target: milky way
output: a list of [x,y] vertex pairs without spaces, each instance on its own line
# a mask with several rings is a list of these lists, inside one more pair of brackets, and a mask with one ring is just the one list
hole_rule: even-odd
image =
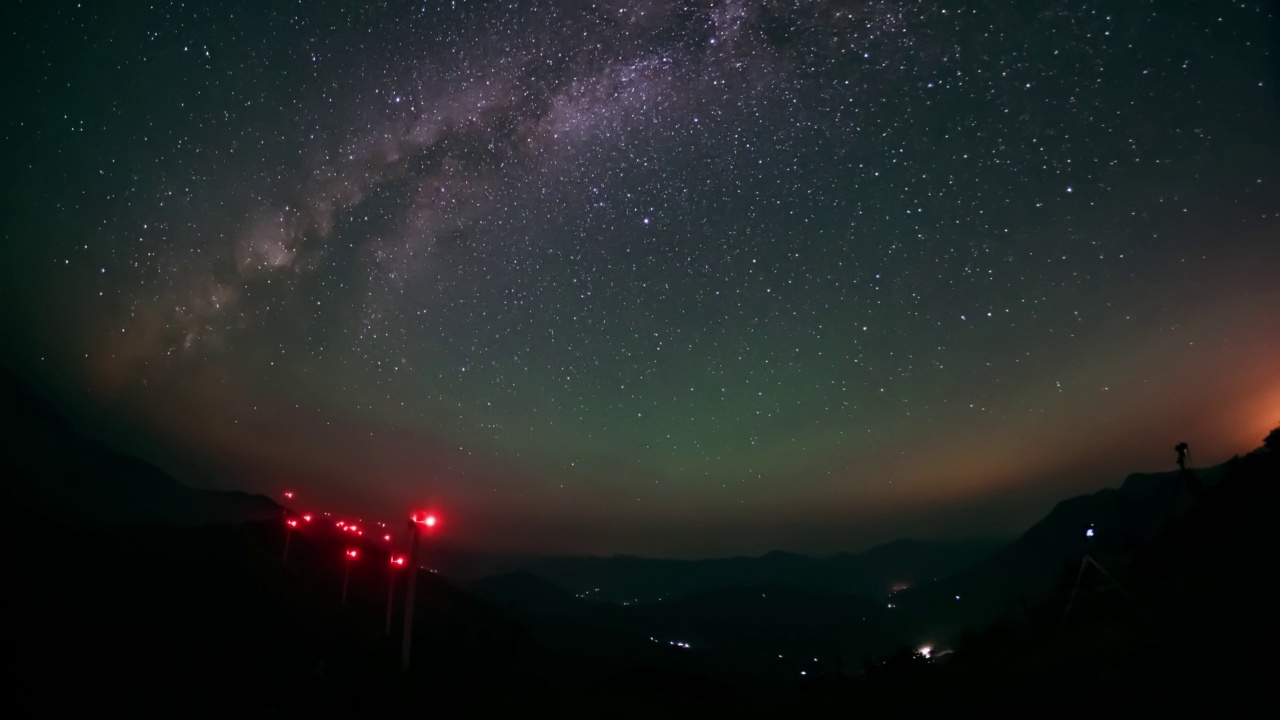
[[[1266,3],[1028,2],[1024,3],[548,0],[541,2],[222,4],[190,9],[166,2],[109,16],[94,8],[30,8],[12,36],[27,62],[6,127],[10,262],[5,277],[13,361],[84,391],[77,403],[119,417],[118,440],[194,481],[275,492],[286,483],[321,500],[389,514],[426,496],[455,509],[464,542],[598,551],[715,552],[846,547],[892,533],[1009,531],[1049,498],[1114,481],[1134,463],[1158,463],[1184,430],[1221,455],[1249,448],[1280,415],[1280,383],[1267,374],[1280,355],[1262,308],[1280,306],[1269,272],[1280,258],[1280,160]],[[1013,493],[1026,503],[973,516],[956,509]]]

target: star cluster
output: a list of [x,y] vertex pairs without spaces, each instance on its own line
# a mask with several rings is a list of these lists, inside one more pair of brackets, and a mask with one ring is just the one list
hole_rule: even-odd
[[[50,364],[146,430],[123,435],[216,484],[268,487],[283,481],[383,511],[430,492],[475,520],[467,540],[509,545],[664,552],[847,547],[919,514],[1017,488],[1037,498],[1113,480],[1080,472],[1120,472],[1159,453],[1131,449],[1222,406],[1202,434],[1220,453],[1244,448],[1259,428],[1232,426],[1231,399],[1275,396],[1263,370],[1280,358],[1259,308],[1280,306],[1266,268],[1276,268],[1280,163],[1266,3],[842,0],[565,0],[456,2],[155,4],[117,13],[86,6],[27,6],[10,35],[27,63],[8,119],[7,303],[21,304],[8,332],[33,364]],[[1066,445],[1097,447],[1101,459],[1086,468]],[[1027,516],[1009,509],[982,522],[1014,527]],[[1163,412],[1170,387],[1194,386]]]

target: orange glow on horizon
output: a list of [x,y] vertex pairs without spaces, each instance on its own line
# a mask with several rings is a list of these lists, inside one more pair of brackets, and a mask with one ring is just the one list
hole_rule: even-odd
[[1246,440],[1254,447],[1261,446],[1264,438],[1273,430],[1280,427],[1280,382],[1275,387],[1263,392],[1258,393],[1256,402],[1246,409],[1242,430],[1247,434]]

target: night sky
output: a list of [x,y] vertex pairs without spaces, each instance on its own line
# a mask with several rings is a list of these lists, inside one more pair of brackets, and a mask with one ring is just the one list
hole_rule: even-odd
[[196,485],[298,494],[314,507],[397,517],[428,502],[443,511],[442,532],[461,545],[504,550],[682,555],[854,550],[897,537],[1002,536],[1022,530],[1060,498],[1118,483],[1129,471],[1173,469],[1175,442],[1189,441],[1195,465],[1253,449],[1280,420],[1280,147],[1273,8],[1268,3],[1173,0],[1048,1],[556,0],[500,2],[18,3],[5,27],[3,359],[105,438]]

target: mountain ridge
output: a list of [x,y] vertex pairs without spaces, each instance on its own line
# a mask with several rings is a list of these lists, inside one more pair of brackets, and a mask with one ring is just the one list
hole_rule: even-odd
[[[1177,517],[1189,510],[1195,494],[1217,486],[1226,476],[1230,462],[1187,471],[1137,472],[1126,475],[1119,485],[1062,499],[1015,540],[970,566],[940,580],[908,589],[895,596],[895,603],[909,613],[933,618],[928,623],[938,634],[968,626],[983,626],[1002,614],[1045,596],[1063,579],[1064,564],[1073,562],[1086,552],[1098,557],[1121,557],[1152,540]],[[1092,527],[1094,535],[1086,535],[1087,527]]]
[[68,515],[92,524],[123,524],[153,522],[192,525],[248,522],[280,517],[284,509],[268,497],[237,490],[229,491],[189,487],[140,457],[120,452],[76,427],[69,417],[14,373],[5,368],[0,374],[1,419],[10,432],[0,435],[0,465],[6,478],[3,490],[16,504]]

